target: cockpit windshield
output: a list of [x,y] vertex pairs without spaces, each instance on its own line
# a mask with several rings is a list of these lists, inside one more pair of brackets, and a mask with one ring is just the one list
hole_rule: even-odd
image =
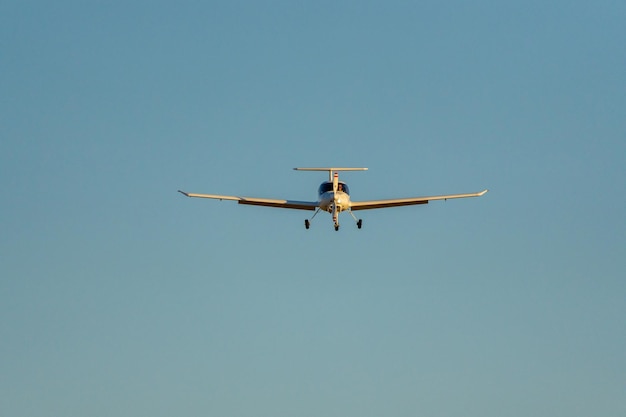
[[[333,190],[333,183],[329,181],[328,181],[321,184],[318,191],[320,195],[326,192],[332,192]],[[350,193],[347,184],[343,183],[344,182],[339,182],[338,185],[338,190],[339,192],[343,192],[349,195]]]

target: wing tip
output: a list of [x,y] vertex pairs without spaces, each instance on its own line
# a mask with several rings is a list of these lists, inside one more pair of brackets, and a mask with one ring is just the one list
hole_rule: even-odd
[[490,190],[486,189],[484,190],[479,193],[478,192],[478,196],[482,196],[488,192]]
[[189,197],[189,194],[188,193],[181,190],[178,190],[178,192],[188,197]]

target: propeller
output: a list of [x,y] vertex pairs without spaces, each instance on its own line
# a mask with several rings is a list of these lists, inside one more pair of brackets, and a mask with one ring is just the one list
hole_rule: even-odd
[[338,173],[334,171],[333,180],[333,197],[334,201],[332,205],[332,213],[333,221],[335,225],[335,229],[338,230],[338,198],[337,194],[338,188]]

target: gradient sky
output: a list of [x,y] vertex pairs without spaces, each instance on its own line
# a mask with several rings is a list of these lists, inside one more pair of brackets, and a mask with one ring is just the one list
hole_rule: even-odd
[[[0,413],[4,416],[443,416],[622,416],[626,414],[626,3],[619,1],[524,1],[505,2],[303,1],[163,2],[5,1],[0,4],[0,228]],[[345,213],[339,233],[333,230],[330,215],[319,214],[307,232],[302,221],[312,213],[185,198],[176,191],[312,200],[326,173],[292,172],[295,166],[366,166],[370,171],[341,174],[358,200],[491,190],[485,197],[358,213],[365,221],[361,231]]]

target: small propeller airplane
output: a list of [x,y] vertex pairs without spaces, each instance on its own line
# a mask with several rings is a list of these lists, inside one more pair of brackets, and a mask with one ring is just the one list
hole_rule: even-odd
[[341,212],[346,211],[355,219],[358,228],[362,228],[362,219],[357,219],[352,211],[413,205],[426,204],[430,201],[482,196],[487,193],[488,189],[475,193],[459,194],[393,199],[362,201],[351,201],[349,189],[346,183],[339,180],[338,171],[364,171],[369,168],[343,168],[293,168],[299,171],[327,171],[329,175],[329,180],[322,183],[318,188],[318,201],[301,201],[244,197],[207,194],[190,193],[179,190],[185,196],[190,197],[237,201],[239,204],[265,206],[269,207],[315,211],[310,220],[305,218],[305,228],[309,229],[311,220],[321,211],[331,213],[335,230],[338,231],[340,227],[338,217]]

